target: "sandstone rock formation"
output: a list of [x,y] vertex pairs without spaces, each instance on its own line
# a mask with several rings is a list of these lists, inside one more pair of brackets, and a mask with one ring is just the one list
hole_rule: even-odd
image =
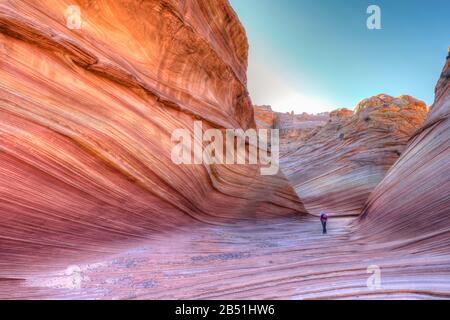
[[[256,221],[243,221],[237,225],[211,226],[205,224],[171,233],[144,246],[98,262],[81,264],[58,271],[39,274],[26,281],[26,285],[18,290],[19,281],[9,281],[10,288],[2,286],[6,281],[0,281],[0,296],[12,298],[107,299],[309,299],[437,299],[450,298],[449,267],[450,254],[442,249],[424,248],[419,245],[406,249],[382,241],[382,237],[377,239],[382,243],[353,241],[349,235],[349,218],[331,219],[329,227],[329,234],[324,237],[316,218],[310,216],[301,218],[264,219]],[[381,288],[371,288],[367,286],[369,275],[367,268],[372,265],[381,267]]]
[[271,129],[275,128],[276,121],[277,117],[277,113],[272,111],[272,110],[271,106],[254,106],[254,116],[256,124],[257,127],[260,128]]
[[338,120],[346,118],[353,116],[354,112],[353,111],[346,108],[342,108],[340,109],[335,110],[331,112],[330,111],[329,117],[330,115],[331,120]]
[[[416,132],[427,112],[424,104],[408,96],[393,98],[382,94],[359,103],[356,114],[342,108],[328,115],[273,115],[269,107],[256,108],[256,124],[246,86],[247,44],[244,29],[226,0],[56,1],[9,0],[0,2],[0,246],[0,299],[35,299],[48,298],[77,299],[193,299],[388,298],[450,298],[449,265],[449,139],[449,60],[436,89],[436,101],[427,120]],[[281,128],[285,151],[282,162],[297,190],[293,189],[283,174],[261,177],[258,165],[175,165],[171,160],[171,132],[177,128],[192,129],[195,120],[202,120],[204,128]],[[320,206],[337,215],[353,214],[403,150],[410,136],[409,146],[367,202],[362,218],[346,217],[330,218],[329,235],[323,236],[317,218],[307,214],[297,193],[305,197],[308,210],[315,215]],[[371,264],[382,268],[382,288],[368,288],[367,269]],[[67,20],[74,12],[68,5],[78,5],[81,15],[80,25],[73,20],[68,29]]]
[[372,193],[364,208],[359,225],[361,234],[379,238],[381,233],[384,240],[404,240],[413,241],[415,246],[425,245],[433,248],[434,252],[449,252],[450,236],[450,121],[450,52],[435,91],[435,101],[426,120],[412,138],[403,154]]
[[285,156],[290,152],[297,149],[299,145],[301,145],[309,135],[315,129],[326,124],[329,119],[329,113],[324,113],[312,115],[306,113],[296,114],[278,113],[275,127],[280,131],[280,152],[281,156]]
[[[178,127],[192,130],[194,120],[203,120],[203,128],[250,128],[255,127],[252,106],[246,90],[247,44],[245,31],[226,0],[76,1],[22,1],[9,0],[0,2],[0,214],[0,278],[18,278],[30,272],[65,266],[71,261],[120,252],[172,228],[199,222],[218,224],[235,219],[251,219],[257,217],[273,217],[305,212],[301,202],[282,174],[275,176],[260,176],[259,165],[175,165],[171,160],[171,132]],[[67,27],[67,9],[69,5],[78,5],[81,15],[80,29]]]
[[296,148],[303,143],[305,137],[309,136],[310,132],[317,128],[326,124],[329,120],[330,114],[326,112],[313,115],[305,113],[299,114],[274,112],[270,106],[254,106],[254,115],[257,127],[272,129],[278,129],[280,138],[280,153],[283,155]]
[[318,127],[287,153],[283,154],[280,164],[283,172],[287,175],[304,203],[307,210],[312,214],[320,214],[321,209],[333,215],[358,215],[367,199],[370,193],[383,178],[390,167],[401,155],[409,139],[422,123],[427,113],[427,108],[424,103],[408,96],[403,96],[396,98],[383,94],[361,101],[356,108],[354,115],[350,110],[342,109],[332,112],[328,123],[324,126]]

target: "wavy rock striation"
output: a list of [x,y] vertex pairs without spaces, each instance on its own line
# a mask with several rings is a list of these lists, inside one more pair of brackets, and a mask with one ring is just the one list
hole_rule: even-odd
[[371,195],[364,208],[359,225],[359,230],[363,235],[384,240],[396,240],[403,239],[411,242],[416,246],[427,243],[428,248],[432,247],[436,253],[449,251],[450,235],[450,121],[450,52],[435,91],[435,101],[426,120],[420,128],[411,139],[405,151]]
[[[261,177],[258,165],[175,165],[171,160],[171,132],[178,127],[192,130],[194,120],[203,120],[203,128],[250,128],[255,127],[252,106],[246,90],[247,44],[245,31],[226,0],[83,1],[16,1],[11,0],[0,3],[0,175],[0,277],[19,277],[32,271],[49,269],[95,256],[119,252],[171,228],[200,222],[218,224],[235,219],[282,216],[305,212],[301,202],[282,174]],[[81,15],[81,29],[67,28],[67,9],[69,5],[78,5]]]
[[371,192],[383,178],[387,171],[403,152],[409,139],[422,123],[427,113],[427,108],[425,104],[409,96],[403,96],[396,98],[383,94],[361,101],[357,106],[354,113],[346,109],[342,109],[332,112],[328,122],[312,131],[297,144],[295,149],[291,148],[282,158],[280,164],[283,171],[288,177],[310,213],[316,215],[323,210],[332,215],[358,215]]
[[[421,102],[409,97],[392,98],[383,94],[361,102],[355,114],[347,110],[334,111],[325,121],[292,115],[272,118],[268,108],[262,111],[264,120],[255,122],[246,87],[247,44],[244,30],[226,0],[70,1],[21,1],[2,1],[0,5],[0,253],[0,298],[126,299],[173,298],[245,299],[362,298],[450,298],[449,262],[448,165],[449,61],[436,88],[436,102],[430,115],[412,139],[406,151],[371,196],[362,218],[332,217],[327,235],[322,235],[317,217],[297,214],[306,212],[298,196],[282,174],[261,177],[258,165],[176,165],[170,160],[172,131],[177,128],[193,129],[194,120],[203,120],[203,128],[286,128],[286,153],[283,162],[298,193],[305,196],[312,214],[322,207],[337,215],[353,214],[403,150],[408,139],[422,122],[427,109]],[[381,288],[368,287],[368,266],[379,266],[382,271]],[[78,29],[67,29],[66,19],[74,13],[66,8],[78,4],[82,19]],[[302,144],[289,143],[290,138],[300,140]]]

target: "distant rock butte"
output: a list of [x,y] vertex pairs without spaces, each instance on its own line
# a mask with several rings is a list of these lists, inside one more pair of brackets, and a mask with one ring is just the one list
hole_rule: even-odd
[[254,116],[257,128],[263,128],[270,129],[275,128],[276,119],[277,117],[277,113],[273,112],[271,106],[255,106],[254,109]]
[[330,115],[331,120],[338,120],[346,118],[353,116],[354,112],[353,111],[346,108],[341,108],[343,109],[338,109],[331,112],[330,111],[329,117]]
[[302,203],[283,175],[261,177],[258,165],[175,165],[171,160],[171,133],[178,128],[193,129],[194,120],[203,120],[203,128],[255,128],[252,106],[246,89],[246,76],[248,45],[244,29],[226,0],[71,1],[81,9],[82,28],[74,31],[66,27],[65,15],[68,3],[61,1],[2,1],[0,8],[0,209],[2,220],[0,227],[0,277],[15,277],[24,272],[53,268],[75,258],[87,259],[91,256],[114,253],[133,246],[166,230],[199,222],[219,224],[235,220],[290,215],[305,212]]
[[308,134],[316,128],[325,124],[329,119],[330,115],[328,112],[312,115],[305,113],[300,114],[288,113],[274,112],[270,106],[254,106],[254,111],[256,124],[258,128],[278,129],[280,136],[280,151],[281,155],[288,153],[291,149],[296,147],[300,143],[302,143],[303,139],[308,136]]
[[433,248],[434,252],[448,252],[450,247],[450,178],[450,82],[450,53],[435,90],[435,101],[426,120],[412,137],[405,151],[370,196],[364,208],[358,225],[360,234],[374,239],[393,240],[407,239],[414,242],[415,248],[423,244],[427,248]]
[[[280,163],[282,170],[289,178],[309,213],[317,215],[323,210],[332,215],[358,215],[371,192],[402,153],[408,141],[424,120],[427,114],[426,104],[409,96],[393,97],[383,94],[360,101],[354,112],[347,109],[340,109],[321,116],[293,115],[277,115],[277,119],[281,119],[275,127],[285,130],[292,130],[294,134],[281,134],[282,157]],[[290,122],[284,119],[297,119]]]

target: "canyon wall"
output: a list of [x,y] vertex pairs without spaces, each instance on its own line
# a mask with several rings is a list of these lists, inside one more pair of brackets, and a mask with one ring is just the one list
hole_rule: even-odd
[[[283,175],[260,176],[260,165],[176,165],[171,160],[171,133],[178,128],[193,130],[194,121],[201,120],[204,128],[255,128],[252,106],[246,88],[246,74],[248,46],[245,31],[226,0],[74,1],[47,0],[38,2],[9,0],[0,2],[0,215],[0,277],[19,277],[23,273],[66,265],[70,261],[118,252],[175,227],[189,226],[197,222],[220,224],[231,220],[282,216],[305,212],[303,205]],[[66,10],[70,5],[78,5],[81,15],[81,28],[68,28],[67,19],[74,13]]]
[[427,112],[426,104],[409,96],[403,96],[396,98],[383,94],[362,100],[356,107],[354,113],[347,109],[341,109],[331,112],[325,125],[319,125],[313,129],[308,131],[302,137],[294,136],[286,139],[294,141],[288,143],[289,147],[284,149],[280,163],[282,170],[288,177],[309,213],[317,215],[323,210],[332,216],[358,215],[372,191],[383,178],[388,170],[403,152],[408,141],[425,119]]
[[[448,252],[450,241],[450,177],[450,79],[450,52],[435,90],[435,101],[426,120],[412,138],[403,154],[372,193],[365,206],[358,225],[358,231],[365,236],[385,241],[401,239],[414,242],[416,247],[427,244],[427,250],[433,247],[434,253]],[[433,242],[432,247],[429,241]]]

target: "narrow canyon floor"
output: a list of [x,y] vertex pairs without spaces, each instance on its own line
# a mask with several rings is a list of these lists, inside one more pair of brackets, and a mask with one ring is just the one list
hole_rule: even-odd
[[[291,217],[258,221],[243,221],[232,225],[220,226],[199,225],[186,227],[185,230],[164,234],[140,247],[109,258],[82,264],[74,264],[61,271],[34,275],[22,281],[17,281],[17,293],[9,293],[9,298],[14,298],[16,294],[22,298],[93,299],[328,299],[359,299],[450,298],[450,271],[448,264],[450,257],[445,251],[429,250],[418,243],[411,245],[407,242],[395,242],[379,244],[367,243],[353,234],[352,218],[330,218],[327,236],[322,234],[320,222],[315,217]],[[379,266],[381,273],[381,288],[369,288],[366,283],[371,274],[366,271],[371,265]],[[0,284],[0,294],[10,283]]]

